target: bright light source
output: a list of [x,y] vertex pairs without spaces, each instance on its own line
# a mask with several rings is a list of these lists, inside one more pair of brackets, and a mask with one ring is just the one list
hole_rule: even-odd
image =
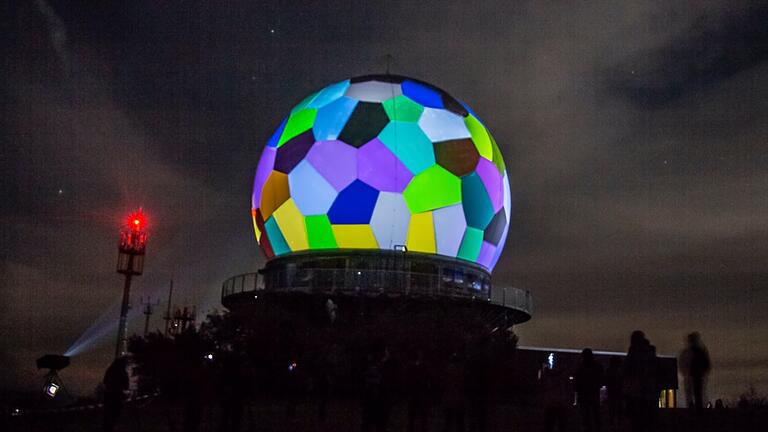
[[212,353],[210,353],[206,355],[205,354],[204,359],[205,359],[209,361],[212,361],[214,357]]
[[131,230],[137,231],[141,231],[146,229],[147,219],[142,208],[129,214],[126,221],[128,226]]
[[55,397],[57,393],[60,388],[60,386],[56,384],[51,382],[46,385],[44,389],[47,396],[51,397],[51,398]]
[[407,252],[407,248],[406,245],[395,245],[394,248],[395,251],[402,252]]
[[547,364],[549,369],[553,369],[554,367],[555,361],[555,357],[554,353],[549,353],[548,357],[547,358]]

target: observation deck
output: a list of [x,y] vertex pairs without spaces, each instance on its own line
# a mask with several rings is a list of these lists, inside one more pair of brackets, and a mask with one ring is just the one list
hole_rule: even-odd
[[273,259],[259,272],[247,273],[231,277],[223,283],[221,303],[229,309],[247,305],[271,295],[300,294],[337,297],[402,298],[425,300],[438,299],[476,304],[506,312],[515,324],[529,321],[533,311],[532,297],[529,291],[511,287],[492,286],[490,274],[480,266],[466,261],[427,254],[393,251],[341,251],[297,253]]

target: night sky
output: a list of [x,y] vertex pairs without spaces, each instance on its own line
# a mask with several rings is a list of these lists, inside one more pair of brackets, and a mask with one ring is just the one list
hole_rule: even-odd
[[[131,1],[98,2],[30,0],[1,3],[0,50],[2,204],[0,208],[0,389],[35,389],[41,382],[33,360],[46,352],[65,352],[95,322],[117,319],[123,279],[115,271],[117,234],[125,213],[142,205],[148,214],[150,235],[144,275],[134,282],[134,331],[143,329],[138,297],[166,298],[168,281],[174,275],[177,304],[197,305],[201,311],[219,307],[220,283],[231,275],[257,270],[262,264],[249,217],[253,174],[263,145],[291,107],[312,91],[353,76],[389,71],[431,82],[468,103],[491,129],[505,156],[512,187],[514,215],[505,251],[493,275],[494,284],[527,288],[534,294],[534,319],[516,328],[523,345],[626,351],[631,330],[642,328],[661,354],[677,355],[687,332],[699,330],[713,357],[710,397],[735,398],[751,384],[768,392],[768,77],[768,6],[731,1],[574,3],[430,1],[406,2],[295,2]],[[74,392],[89,393],[101,378],[114,350],[115,331],[87,346],[61,376]],[[162,328],[159,312],[152,317],[153,327]]]

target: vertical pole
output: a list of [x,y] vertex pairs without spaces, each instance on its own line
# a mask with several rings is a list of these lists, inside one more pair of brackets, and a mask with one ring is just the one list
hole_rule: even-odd
[[173,287],[173,278],[171,278],[170,282],[167,309],[166,317],[165,321],[165,336],[167,337],[169,333],[169,328],[171,317],[171,307]]
[[[145,321],[144,336],[145,338],[148,334],[150,317],[152,313],[152,310],[151,303],[147,303],[145,306],[144,312],[145,316]],[[151,302],[151,297],[150,300]]]
[[134,254],[129,254],[128,261],[127,270],[125,274],[125,280],[119,325],[117,337],[117,341],[115,354],[115,358],[118,358],[124,355],[127,351],[127,314],[129,309],[130,289],[131,281],[133,273],[133,262]]

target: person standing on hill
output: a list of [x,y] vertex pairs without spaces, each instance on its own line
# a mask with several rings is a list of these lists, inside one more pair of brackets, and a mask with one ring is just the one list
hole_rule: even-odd
[[573,393],[569,379],[558,364],[553,364],[551,368],[545,362],[539,373],[539,392],[541,404],[544,410],[545,424],[545,428],[546,432],[554,432],[556,428],[558,432],[565,432],[567,428],[569,407],[573,404]]
[[591,349],[585,348],[582,352],[582,358],[581,363],[574,376],[577,396],[577,402],[582,419],[583,429],[588,432],[599,432],[601,427],[600,414],[600,390],[603,383],[603,368],[595,359]]
[[620,357],[616,356],[611,356],[605,375],[605,383],[607,391],[608,402],[609,422],[611,429],[616,430],[620,430],[622,423],[623,407],[622,376],[622,361]]
[[103,430],[106,432],[112,431],[121,413],[125,398],[125,392],[128,388],[129,384],[129,377],[126,370],[127,361],[123,356],[114,360],[107,370],[103,379],[104,387],[104,409]]
[[698,332],[692,332],[687,337],[687,346],[682,352],[679,357],[680,368],[684,378],[685,396],[688,407],[693,407],[698,411],[704,408],[704,393],[706,378],[711,368],[709,353]]
[[622,381],[623,391],[626,401],[627,414],[631,424],[631,430],[638,432],[648,430],[654,413],[649,412],[648,398],[650,393],[649,389],[655,389],[657,378],[656,357],[652,347],[642,331],[637,330],[632,333],[630,345],[622,372]]

